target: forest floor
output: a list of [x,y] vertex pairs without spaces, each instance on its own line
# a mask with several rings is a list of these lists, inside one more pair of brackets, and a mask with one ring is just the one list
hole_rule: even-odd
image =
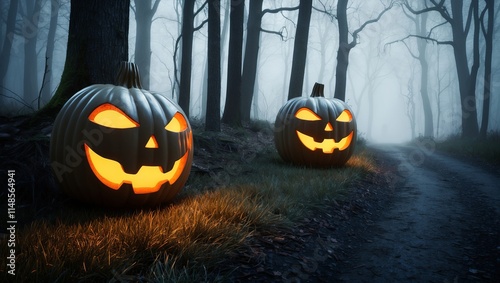
[[[351,193],[347,200],[329,203],[320,210],[301,219],[292,227],[286,228],[271,234],[255,233],[244,246],[208,278],[221,278],[233,282],[500,282],[500,167],[486,164],[478,160],[458,158],[436,152],[432,143],[408,145],[369,145],[379,172],[351,184]],[[51,123],[43,123],[33,130],[21,129],[21,121],[6,119],[0,122],[0,132],[2,165],[8,164],[28,150],[39,154],[31,154],[30,159],[14,164],[21,170],[31,170],[38,187],[54,187],[52,179],[44,177],[50,174],[46,156]],[[215,164],[208,160],[201,149],[195,157],[194,171],[209,171],[227,164],[228,160],[220,160]],[[36,208],[39,213],[49,213],[54,199],[44,199],[45,195],[32,195],[38,202]],[[263,137],[259,131],[254,140],[246,146],[257,145],[264,147],[272,145],[272,136]],[[229,148],[236,145],[229,137],[217,138],[219,147]],[[18,142],[21,135],[31,136],[15,145],[12,142],[15,136]],[[201,147],[214,146],[211,142]],[[45,206],[39,203],[44,202],[50,204]]]
[[253,243],[232,267],[238,266],[232,277],[233,281],[246,282],[476,282],[500,282],[500,167],[485,164],[479,160],[469,160],[459,159],[435,152],[432,146],[372,145],[374,157],[381,169],[381,173],[356,184],[350,202],[331,204],[331,213],[320,212],[312,218],[305,218],[292,230],[283,232],[281,237],[261,235],[252,239]]

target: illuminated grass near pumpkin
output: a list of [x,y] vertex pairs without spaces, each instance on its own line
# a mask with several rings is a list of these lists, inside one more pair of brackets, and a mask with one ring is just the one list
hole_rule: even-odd
[[[88,207],[66,208],[50,219],[38,220],[18,232],[17,243],[17,273],[22,275],[15,278],[21,281],[43,282],[64,281],[102,281],[111,279],[135,281],[143,280],[173,282],[207,281],[206,274],[223,263],[254,233],[273,233],[273,229],[289,225],[299,217],[303,217],[314,207],[321,207],[327,199],[339,199],[347,192],[349,183],[367,173],[376,169],[367,153],[353,155],[346,167],[328,170],[303,168],[283,163],[277,153],[256,158],[250,165],[250,172],[232,177],[226,185],[213,188],[204,187],[210,179],[207,175],[196,175],[187,182],[189,186],[176,203],[168,207],[152,210],[141,210],[125,213],[117,211],[112,213]],[[0,251],[5,254],[6,244],[2,239]]]

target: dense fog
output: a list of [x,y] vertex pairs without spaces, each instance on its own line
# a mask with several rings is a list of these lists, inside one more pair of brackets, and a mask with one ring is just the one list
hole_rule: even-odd
[[[408,36],[417,34],[415,20],[417,16],[404,9],[402,5],[396,4],[376,22],[366,25],[359,33],[357,45],[350,51],[347,82],[346,101],[354,111],[361,137],[377,142],[402,142],[424,135],[424,114],[420,92],[421,88],[421,63],[414,57],[418,52],[418,41],[424,42],[428,67],[427,83],[433,123],[433,137],[440,139],[461,133],[461,110],[458,81],[452,45],[440,43],[452,40],[452,29],[436,11],[428,13],[424,36],[435,39],[431,40]],[[53,94],[58,87],[65,61],[70,11],[70,1],[61,0],[57,15],[57,26],[55,36],[52,69],[45,70],[47,42],[54,0],[41,1],[41,12],[30,15],[31,1],[20,1],[17,13],[15,34],[6,34],[7,16],[11,0],[0,3],[1,15],[1,45],[10,40],[12,44],[7,71],[0,90],[1,116],[13,116],[35,112],[51,98],[42,94],[41,87]],[[298,10],[264,14],[262,20],[259,55],[251,119],[267,120],[273,123],[279,109],[287,99]],[[181,32],[182,10],[182,1],[162,0],[153,18],[151,33],[151,53],[150,90],[178,99],[175,71],[179,80],[182,39],[175,53],[176,43]],[[332,98],[334,94],[339,33],[338,23],[335,17],[337,1],[317,0],[313,2],[310,24],[307,57],[302,96],[309,96],[315,81],[325,84],[325,96]],[[207,51],[207,26],[194,32],[191,90],[191,119],[203,120],[203,101],[206,94]],[[349,1],[347,15],[351,41],[353,32],[368,21],[376,18],[389,2],[380,0]],[[500,81],[500,52],[493,52],[491,82],[490,114],[488,131],[497,131],[500,127],[500,99],[498,92]],[[229,0],[222,0],[220,9],[221,23],[221,63],[222,71],[221,112],[225,106],[229,29]],[[479,124],[482,113],[485,42],[484,37],[480,34],[479,45],[481,62],[478,71],[476,87],[476,100]],[[136,43],[135,2],[131,0],[129,42],[129,60],[133,62]],[[264,0],[263,10],[297,6],[299,1],[272,1]],[[194,27],[201,25],[207,18],[207,9],[200,0],[195,2],[195,9],[202,8],[195,18]],[[26,41],[36,37],[36,62],[27,62]],[[473,36],[469,34],[467,43],[470,66],[472,61]],[[36,70],[36,82],[27,80],[27,69]],[[493,50],[498,50],[498,28],[493,33]],[[468,16],[468,1],[464,1],[464,17]],[[498,1],[495,5],[495,19],[500,9]],[[484,1],[479,1],[479,13],[484,9]],[[52,78],[50,84],[44,84],[44,76]],[[35,85],[36,93],[25,93]],[[248,14],[248,3],[245,3],[245,21]]]

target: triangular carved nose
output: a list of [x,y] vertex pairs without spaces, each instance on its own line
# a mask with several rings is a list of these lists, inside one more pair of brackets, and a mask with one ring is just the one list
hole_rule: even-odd
[[145,147],[148,148],[158,148],[158,144],[155,137],[154,136],[153,134],[148,141]]
[[328,122],[327,125],[326,125],[324,130],[327,131],[333,131],[333,128],[330,122]]

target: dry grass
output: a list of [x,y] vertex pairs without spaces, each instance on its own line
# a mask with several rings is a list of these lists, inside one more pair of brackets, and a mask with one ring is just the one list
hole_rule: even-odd
[[478,158],[485,160],[496,165],[500,165],[500,132],[490,132],[486,138],[462,138],[459,136],[452,136],[444,141],[436,143],[436,147],[441,150],[460,156]]
[[[217,266],[225,261],[244,244],[246,239],[256,232],[274,233],[275,228],[289,225],[300,216],[305,216],[312,207],[319,207],[327,200],[340,198],[348,193],[349,184],[366,173],[376,171],[370,155],[363,151],[354,155],[345,167],[336,169],[321,169],[301,168],[283,163],[274,151],[270,151],[247,164],[245,173],[227,175],[224,182],[208,186],[212,177],[207,174],[195,174],[191,176],[187,187],[174,204],[161,208],[130,211],[110,211],[82,206],[69,203],[54,215],[36,220],[30,225],[18,230],[17,240],[16,278],[6,277],[5,264],[0,267],[2,282],[20,281],[24,282],[133,281],[160,282],[200,282],[223,278],[210,273]],[[0,244],[1,255],[7,254],[7,243],[3,239]]]

